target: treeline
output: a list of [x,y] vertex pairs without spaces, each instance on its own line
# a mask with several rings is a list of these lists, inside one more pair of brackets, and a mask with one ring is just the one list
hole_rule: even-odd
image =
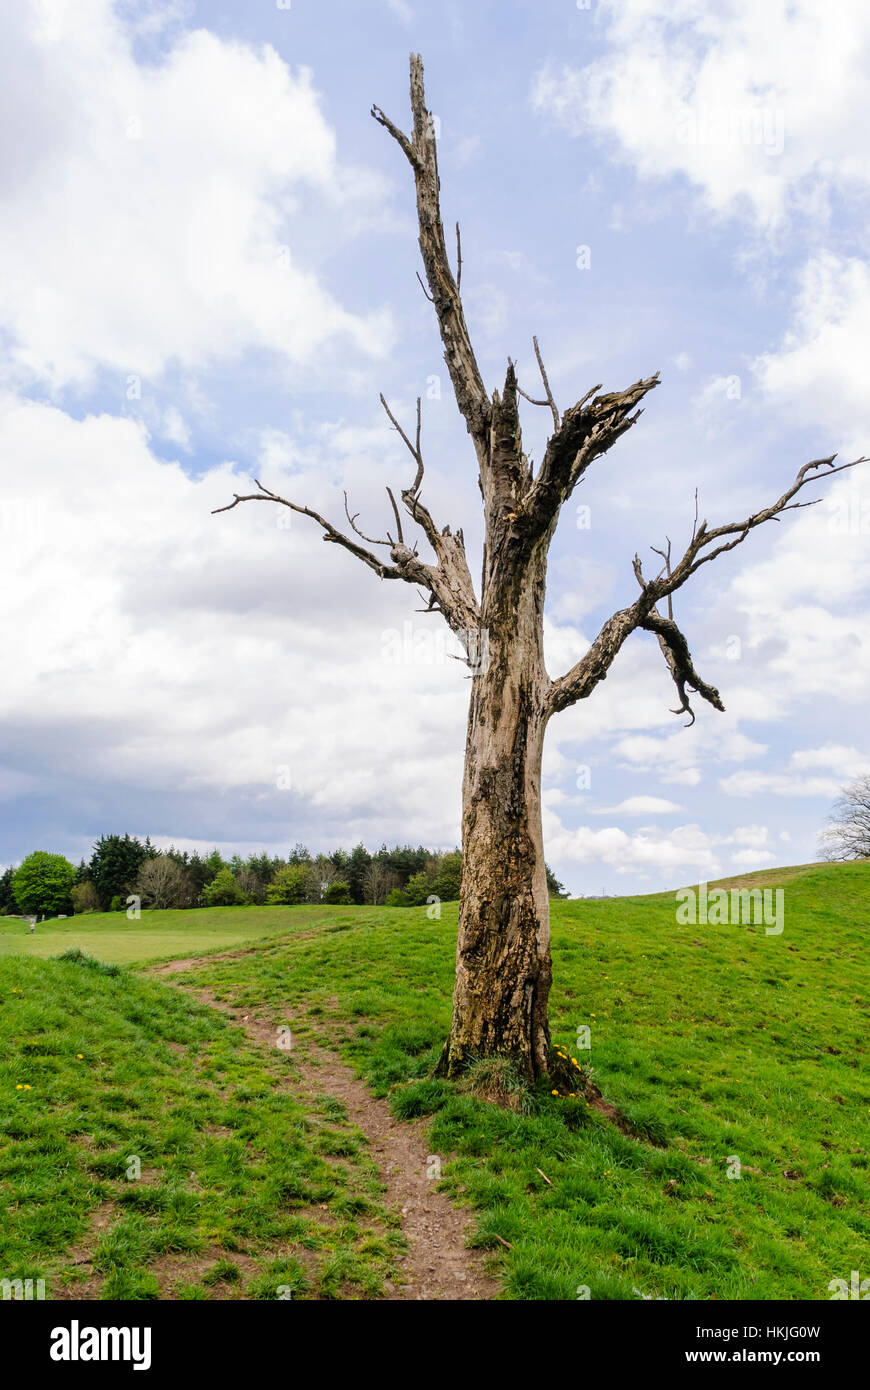
[[[225,859],[216,848],[207,856],[171,848],[160,850],[150,842],[127,834],[102,836],[95,845],[89,861],[82,860],[77,868],[62,856],[37,852],[0,876],[0,914],[31,913],[50,915],[126,909],[128,897],[138,898],[143,908],[190,908],[206,906],[319,903],[411,906],[460,898],[461,853],[433,851],[422,846],[383,846],[373,854],[361,843],[349,851],[342,849],[314,855],[300,843],[285,857],[261,854]],[[547,868],[548,885],[553,896],[565,891]]]

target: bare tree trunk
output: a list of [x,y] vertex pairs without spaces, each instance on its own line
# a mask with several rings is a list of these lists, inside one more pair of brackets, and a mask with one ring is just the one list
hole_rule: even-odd
[[[529,1082],[546,1071],[549,1051],[548,1002],[551,980],[549,908],[541,822],[541,764],[550,685],[543,658],[543,613],[548,535],[519,566],[511,549],[497,543],[502,526],[493,518],[491,532],[495,538],[484,573],[483,636],[478,649],[480,672],[474,676],[469,713],[463,788],[462,850],[463,867],[452,1028],[438,1067],[441,1074],[455,1077],[477,1058],[500,1056],[510,1059]],[[500,408],[511,414],[516,406],[510,388]],[[513,435],[518,469],[522,463],[518,429]]]
[[438,1071],[454,1077],[476,1058],[495,1055],[509,1057],[528,1080],[545,1071],[549,1047],[547,1007],[551,978],[549,911],[540,814],[541,761],[545,721],[539,673],[531,661],[517,682],[499,679],[497,692],[488,678],[477,678],[470,708],[463,791],[463,867],[452,1028]]

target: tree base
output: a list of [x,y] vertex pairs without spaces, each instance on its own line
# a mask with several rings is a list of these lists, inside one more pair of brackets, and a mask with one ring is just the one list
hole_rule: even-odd
[[472,1066],[484,1061],[498,1060],[509,1063],[522,1081],[531,1086],[541,1079],[549,1075],[549,1060],[544,1067],[535,1066],[535,1053],[549,1059],[552,1052],[548,1037],[541,1042],[540,1049],[499,1047],[470,1049],[452,1038],[447,1038],[433,1073],[433,1077],[455,1081],[463,1077]]

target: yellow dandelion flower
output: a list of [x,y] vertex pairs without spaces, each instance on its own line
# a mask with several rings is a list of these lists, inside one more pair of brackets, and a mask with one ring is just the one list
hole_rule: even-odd
[[20,1090],[24,1089],[22,1085],[20,1084],[16,1084],[15,1090]]
[[557,1096],[559,1094],[557,1089],[553,1089],[551,1092],[552,1095]]
[[23,1087],[24,1090],[28,1090],[32,1089],[31,1085],[27,1084],[26,1083]]
[[83,1054],[76,1054],[76,1058],[80,1060],[83,1060]]

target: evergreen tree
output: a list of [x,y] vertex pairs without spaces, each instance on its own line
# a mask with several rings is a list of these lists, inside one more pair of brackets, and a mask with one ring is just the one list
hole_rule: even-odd
[[353,902],[359,904],[366,903],[366,875],[373,858],[361,842],[352,850],[347,863],[347,881]]
[[16,902],[12,884],[14,870],[10,865],[0,877],[0,913],[6,913],[14,915],[20,912],[19,906]]
[[545,865],[548,894],[550,897],[561,898],[568,898],[569,894],[565,889],[563,885],[556,877],[549,865]]
[[346,881],[350,855],[343,849],[339,848],[331,852],[328,857],[337,875],[344,881]]
[[217,849],[218,848],[214,848],[205,861],[208,873],[207,883],[212,881],[222,869],[230,867],[225,862]]
[[186,867],[187,875],[191,885],[192,902],[195,906],[201,896],[206,885],[213,876],[207,863],[195,850],[190,857]]
[[126,834],[102,836],[95,845],[89,865],[89,875],[95,885],[102,909],[109,911],[113,897],[125,897],[130,890],[129,885],[134,882],[145,859],[156,853],[148,840],[145,845],[135,837]]

